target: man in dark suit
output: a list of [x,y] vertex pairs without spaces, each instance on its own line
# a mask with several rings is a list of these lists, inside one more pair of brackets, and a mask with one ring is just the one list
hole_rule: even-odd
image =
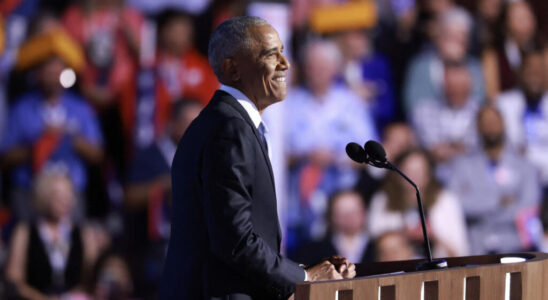
[[237,17],[224,22],[214,31],[209,44],[209,60],[219,80],[223,85],[185,133],[178,147],[172,166],[173,205],[172,210],[172,230],[159,299],[286,299],[294,292],[296,282],[307,280],[325,280],[355,277],[355,266],[343,258],[333,257],[310,267],[303,267],[279,254],[281,235],[278,219],[274,180],[269,158],[270,149],[267,130],[261,118],[262,111],[271,104],[282,100],[286,95],[286,74],[289,64],[282,52],[283,46],[276,31],[264,20],[254,17]]

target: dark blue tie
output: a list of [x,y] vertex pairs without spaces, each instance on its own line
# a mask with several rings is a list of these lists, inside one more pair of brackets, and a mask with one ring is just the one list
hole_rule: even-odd
[[258,131],[260,134],[263,145],[267,151],[269,157],[271,160],[271,152],[269,138],[269,133],[268,129],[264,123],[262,122],[261,122],[258,128]]

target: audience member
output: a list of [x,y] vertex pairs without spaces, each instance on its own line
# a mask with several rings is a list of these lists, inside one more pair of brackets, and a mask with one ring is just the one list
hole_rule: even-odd
[[396,102],[390,64],[386,58],[375,50],[373,42],[370,37],[371,33],[366,32],[363,30],[351,30],[337,34],[337,40],[342,52],[344,61],[343,72],[344,81],[358,94],[362,97],[369,106],[379,132],[396,118]]
[[[450,187],[460,200],[467,221],[470,250],[473,255],[492,253],[505,253],[532,249],[538,241],[536,236],[530,237],[534,230],[528,226],[530,220],[523,220],[520,216],[527,216],[527,211],[533,209],[539,205],[540,197],[539,185],[534,168],[527,162],[510,149],[505,139],[505,130],[503,120],[498,110],[488,105],[479,111],[477,119],[478,132],[482,145],[482,149],[472,154],[461,157],[455,161]],[[521,232],[517,231],[520,223],[524,225]]]
[[414,0],[391,0],[389,1],[375,1],[378,6],[379,16],[378,23],[372,31],[375,48],[380,52],[386,55],[392,68],[393,80],[395,89],[394,94],[397,99],[397,109],[398,117],[401,117],[402,110],[399,104],[402,102],[402,89],[405,77],[405,72],[410,61],[421,49],[427,37],[424,31],[421,30],[419,16],[419,3]]
[[[296,71],[290,84],[299,83],[280,106],[282,126],[272,126],[274,172],[278,182],[279,211],[286,251],[295,258],[304,247],[317,255],[302,257],[308,263],[336,253],[351,257],[356,262],[370,261],[374,250],[377,261],[412,259],[424,253],[414,191],[391,171],[350,162],[344,150],[347,142],[363,143],[380,135],[389,160],[396,162],[420,187],[425,199],[428,229],[433,241],[434,256],[444,256],[548,249],[548,234],[543,235],[539,223],[539,199],[544,192],[540,218],[548,229],[548,78],[548,49],[543,42],[548,31],[547,0],[374,0],[376,24],[365,29],[340,29],[327,40],[319,40],[309,16],[319,6],[351,7],[341,0],[293,0],[284,8],[263,11],[275,22],[290,22],[287,33]],[[205,57],[210,31],[227,18],[258,9],[246,0],[81,0],[31,1],[9,0],[0,2],[0,272],[8,275],[7,285],[0,275],[0,299],[15,297],[47,299],[71,298],[86,299],[154,299],[170,229],[170,164],[179,137],[219,85]],[[107,251],[91,273],[92,262],[78,262],[79,272],[72,270],[76,260],[67,251],[79,252],[82,261],[97,254],[87,253],[88,235],[96,238],[95,249],[109,239],[87,223],[82,225],[84,215],[101,218],[118,245],[116,254]],[[420,143],[434,159],[437,177],[451,189],[446,191],[433,177],[432,164],[424,152],[414,150]],[[30,188],[35,180],[43,191],[51,197],[33,197]],[[63,221],[54,221],[49,211],[63,211]],[[32,200],[40,204],[38,211],[32,209]],[[70,280],[61,281],[61,268]],[[491,106],[480,109],[484,100]],[[280,12],[289,8],[292,16]],[[47,280],[50,289],[41,288]]]
[[292,26],[297,29],[301,29],[307,26],[311,12],[317,7],[322,5],[331,4],[335,4],[341,1],[331,0],[292,0],[291,3],[291,9],[292,13],[291,20]]
[[165,253],[165,249],[170,233],[170,223],[169,212],[171,200],[171,165],[178,142],[194,118],[198,116],[202,107],[200,103],[192,100],[180,100],[174,104],[171,119],[168,124],[165,134],[158,138],[148,147],[138,151],[128,174],[128,180],[125,191],[125,227],[132,230],[125,234],[129,254],[126,256],[130,264],[135,282],[135,290],[143,295],[153,293],[158,289]]
[[415,252],[414,248],[409,238],[404,231],[387,231],[379,236],[375,241],[376,257],[376,261],[382,262],[408,260],[416,258],[418,256]]
[[174,102],[182,98],[196,99],[205,106],[219,85],[218,81],[209,65],[207,58],[198,52],[194,45],[194,31],[193,18],[184,12],[168,10],[157,16],[158,21],[157,32],[158,38],[157,53],[150,64],[143,64],[138,76],[137,89],[137,96],[134,104],[136,112],[131,119],[126,119],[127,125],[134,134],[133,141],[137,149],[147,147],[158,137],[162,135],[170,118]]
[[476,11],[474,15],[474,23],[471,39],[470,51],[475,57],[480,57],[484,49],[492,47],[496,40],[502,33],[501,25],[505,22],[502,19],[506,1],[502,0],[479,0],[476,4]]
[[201,104],[194,100],[184,99],[175,102],[172,112],[171,118],[164,134],[155,141],[150,147],[140,150],[137,154],[128,176],[128,185],[126,193],[127,205],[128,209],[138,208],[146,206],[147,200],[153,191],[155,186],[158,186],[169,189],[171,185],[170,174],[171,163],[178,143],[189,125],[198,115],[202,108]]
[[124,258],[117,254],[107,252],[98,259],[92,280],[91,293],[90,300],[126,300],[133,299],[131,296],[134,289],[132,282],[132,278],[130,270]]
[[446,65],[444,69],[444,91],[443,98],[437,101],[425,101],[413,109],[412,122],[421,143],[432,155],[438,164],[438,175],[445,179],[450,171],[446,168],[448,163],[456,156],[471,150],[476,146],[476,134],[475,119],[480,101],[472,98],[471,89],[471,77],[467,65],[458,63]]
[[362,103],[357,95],[345,85],[336,83],[336,76],[340,74],[341,62],[341,56],[339,50],[331,41],[316,41],[307,46],[305,53],[305,84],[290,91],[285,103],[287,107],[288,132],[287,133],[288,151],[293,161],[307,160],[322,166],[339,163],[344,154],[346,143],[352,140],[363,140],[376,137],[375,127],[368,109]]
[[[459,202],[453,194],[441,186],[434,177],[434,165],[427,153],[421,150],[410,150],[399,156],[395,161],[395,165],[411,178],[423,193],[423,201],[427,218],[427,229],[433,245],[433,255],[437,257],[456,256],[466,255],[468,251],[465,222]],[[373,197],[370,207],[369,229],[375,239],[386,232],[403,230],[414,243],[418,249],[423,249],[423,236],[414,188],[396,173],[392,171],[387,177],[382,189]]]
[[158,134],[163,132],[170,117],[173,103],[177,100],[183,98],[196,99],[205,106],[219,85],[206,57],[200,54],[193,46],[193,35],[194,29],[191,17],[181,12],[168,11],[160,15],[158,26],[158,50],[156,66],[157,81],[156,86],[156,93],[155,132]]
[[95,172],[103,172],[101,180],[103,185],[109,185],[111,202],[121,202],[121,197],[112,192],[115,186],[119,189],[124,174],[122,173],[133,153],[133,123],[134,117],[138,110],[135,104],[138,68],[142,32],[144,27],[144,20],[139,12],[125,5],[123,0],[84,0],[74,2],[67,8],[62,16],[62,21],[66,29],[76,41],[85,48],[86,60],[86,66],[81,75],[80,89],[87,100],[91,102],[97,110],[105,142],[106,158],[101,170]]
[[438,19],[449,11],[456,8],[455,0],[424,0],[418,3],[420,9],[419,12],[419,24],[420,30],[424,31],[425,33],[431,41],[435,39],[435,37],[438,33],[436,28],[439,26]]
[[357,191],[346,190],[333,194],[328,204],[327,215],[328,228],[327,233],[323,238],[300,247],[296,260],[307,265],[312,265],[320,261],[324,258],[336,255],[342,256],[348,258],[350,262],[359,263],[373,262],[374,256],[374,244],[371,240],[367,231],[367,211],[364,200]]
[[391,124],[384,129],[383,135],[382,144],[386,152],[387,159],[391,161],[394,160],[402,154],[407,151],[418,146],[417,138],[415,133],[410,126],[405,123],[401,122],[397,122]]
[[92,230],[75,223],[72,218],[76,194],[71,181],[68,177],[60,173],[44,172],[36,178],[34,193],[35,208],[38,214],[37,218],[29,223],[20,223],[15,229],[10,243],[9,256],[6,268],[6,278],[15,288],[17,296],[27,299],[54,299],[82,293],[84,282],[100,251],[106,244],[106,240]]
[[141,11],[146,12],[150,14],[154,14],[162,11],[166,9],[177,9],[187,11],[193,15],[197,15],[203,13],[211,4],[212,0],[188,0],[184,1],[174,0],[126,0],[127,4],[135,7]]
[[[57,15],[48,10],[39,10],[28,20],[20,20],[14,16],[13,27],[22,26],[18,29],[10,28],[14,36],[10,38],[10,43],[12,43],[6,51],[5,55],[0,55],[0,72],[5,76],[6,94],[6,99],[10,105],[31,87],[35,85],[34,78],[28,76],[27,70],[20,67],[21,59],[21,46],[23,46],[29,54],[25,55],[27,60],[37,56],[35,53],[30,53],[29,50],[31,50],[27,42],[36,36],[44,34],[53,31],[62,31],[58,29],[62,27]],[[78,66],[79,70],[84,66]],[[78,51],[82,51],[80,48]]]
[[30,20],[38,18],[41,13],[39,5],[28,5],[30,1],[2,1],[0,4],[0,19],[2,19],[0,24],[2,33],[1,49],[0,54],[0,75],[6,83],[9,79],[7,76],[14,66],[16,62],[19,46],[24,43],[28,33]]
[[467,64],[472,80],[471,94],[473,99],[483,99],[484,93],[483,75],[479,61],[468,55],[467,51],[469,42],[472,23],[470,15],[464,10],[460,8],[452,8],[441,14],[437,20],[436,33],[433,40],[435,49],[425,50],[413,59],[408,68],[404,90],[404,109],[408,116],[412,113],[412,109],[418,105],[422,101],[443,99],[444,74],[444,65],[448,63],[463,62]]
[[128,86],[134,86],[138,48],[139,50],[140,32],[143,21],[142,16],[136,11],[124,5],[122,0],[86,0],[75,3],[66,10],[62,18],[65,26],[71,35],[86,49],[87,65],[83,75],[83,93],[95,105],[101,107],[109,106],[115,101],[120,101],[119,97]]
[[541,183],[545,189],[548,189],[548,97],[545,84],[546,80],[546,66],[543,60],[543,53],[540,51],[533,51],[524,55],[522,59],[522,64],[519,71],[519,87],[504,93],[499,96],[496,103],[503,117],[505,125],[507,138],[509,143],[520,152],[524,153],[526,157],[537,169],[540,175]]
[[[290,187],[294,201],[305,208],[295,221],[306,225],[308,234],[316,237],[322,235],[325,228],[322,217],[326,207],[327,195],[339,189],[350,188],[356,183],[357,173],[352,164],[345,154],[345,146],[350,141],[362,141],[375,138],[376,134],[375,126],[369,110],[355,93],[345,85],[336,83],[336,78],[340,73],[342,60],[338,47],[332,42],[326,40],[311,42],[304,51],[304,85],[290,90],[284,103],[287,114],[286,130],[286,152],[289,157],[291,177]],[[302,218],[305,214],[310,216]]]
[[[87,183],[86,163],[97,164],[102,160],[103,151],[101,147],[102,139],[95,115],[88,103],[77,94],[63,87],[64,81],[62,73],[69,67],[78,70],[81,61],[77,59],[81,57],[78,47],[61,30],[53,30],[33,37],[22,46],[18,60],[17,67],[21,69],[33,69],[37,86],[21,96],[10,110],[6,133],[0,146],[3,157],[4,166],[12,170],[14,191],[12,202],[16,216],[22,218],[28,218],[30,210],[27,192],[34,174],[45,168],[53,167],[67,169],[78,195],[82,195]],[[78,202],[79,211],[83,212],[82,203]]]
[[184,13],[180,12],[167,11],[160,15],[158,26],[158,59],[157,64],[159,79],[159,87],[164,91],[158,92],[163,96],[167,97],[167,100],[172,102],[181,98],[190,98],[198,100],[205,106],[214,92],[220,86],[208,62],[206,57],[201,55],[193,46],[193,35],[194,29],[193,22],[190,16]]
[[503,34],[496,39],[492,47],[485,49],[482,55],[482,62],[485,74],[485,85],[488,99],[493,100],[499,93],[514,88],[518,82],[517,73],[522,61],[522,53],[529,51],[537,42],[537,24],[536,19],[527,1],[522,0],[508,2],[504,14]]
[[[382,144],[386,152],[388,161],[391,161],[405,152],[418,146],[418,143],[414,132],[410,126],[404,123],[398,122],[387,125],[383,131]],[[356,184],[356,188],[362,195],[364,199],[368,202],[375,193],[380,187],[388,171],[387,169],[383,169],[370,166],[361,167],[358,183]]]

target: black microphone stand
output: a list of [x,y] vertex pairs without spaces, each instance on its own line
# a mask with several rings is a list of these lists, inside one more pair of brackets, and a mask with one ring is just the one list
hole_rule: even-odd
[[420,192],[418,186],[398,168],[388,161],[385,162],[387,168],[396,172],[405,179],[408,183],[412,185],[416,191],[416,195],[420,216],[421,222],[424,241],[424,246],[428,261],[419,263],[417,266],[417,270],[426,270],[447,268],[447,264],[446,260],[440,259],[433,259],[432,257],[430,243],[427,231],[424,209],[423,206]]
[[388,169],[396,172],[405,179],[408,183],[412,185],[416,191],[416,195],[421,222],[424,241],[424,246],[428,261],[418,263],[416,267],[417,270],[427,270],[447,268],[447,260],[439,259],[434,260],[432,257],[429,239],[426,227],[425,214],[419,189],[415,183],[395,166],[387,160],[385,151],[380,143],[373,141],[368,141],[363,148],[356,143],[349,143],[346,148],[346,152],[351,159],[359,163],[367,164],[375,167]]

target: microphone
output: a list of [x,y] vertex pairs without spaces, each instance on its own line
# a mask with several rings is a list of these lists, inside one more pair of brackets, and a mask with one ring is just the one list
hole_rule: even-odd
[[[396,172],[415,188],[418,206],[421,222],[424,241],[424,246],[428,261],[419,263],[417,266],[417,270],[425,270],[447,268],[447,261],[440,259],[433,260],[431,252],[430,243],[427,231],[424,211],[420,192],[418,186],[407,176],[400,170],[386,159],[386,152],[381,144],[372,140],[365,143],[363,150],[357,143],[349,143],[346,148],[348,156],[356,162],[365,163],[375,167],[388,169]],[[361,156],[362,150],[366,157]]]
[[364,146],[364,150],[366,153],[368,161],[368,164],[380,168],[392,169],[392,165],[387,161],[386,157],[386,153],[384,149],[381,144],[375,141],[371,140],[366,142]]
[[354,161],[358,163],[366,163],[367,157],[365,150],[358,144],[353,142],[347,144],[346,148],[346,152],[349,157]]

